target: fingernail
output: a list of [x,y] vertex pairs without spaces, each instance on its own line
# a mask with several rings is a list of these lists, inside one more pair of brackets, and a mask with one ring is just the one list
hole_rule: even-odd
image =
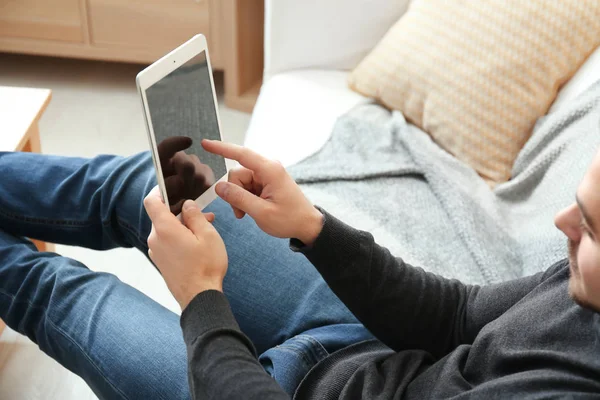
[[188,211],[196,207],[196,203],[194,201],[190,200],[186,200],[183,205],[183,209],[184,211]]

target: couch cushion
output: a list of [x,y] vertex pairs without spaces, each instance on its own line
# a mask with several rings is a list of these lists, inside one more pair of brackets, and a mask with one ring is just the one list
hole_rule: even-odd
[[246,135],[245,145],[267,157],[281,161],[287,167],[318,151],[329,139],[336,121],[339,117],[356,105],[370,100],[350,90],[347,85],[348,71],[299,70],[276,75],[265,82],[262,88]]
[[553,112],[566,105],[572,103],[575,99],[577,97],[587,90],[591,85],[600,80],[600,47],[598,47],[588,58],[571,79],[562,87],[550,109],[549,112]]
[[402,111],[407,119],[430,134],[439,145],[471,166],[491,184],[509,180],[513,161],[531,133],[535,121],[547,112],[562,84],[569,79],[600,42],[600,2],[596,0],[572,0],[550,1],[543,0],[469,1],[415,0],[407,12],[366,59],[352,73],[349,80],[350,86],[363,95],[375,98],[390,108]]

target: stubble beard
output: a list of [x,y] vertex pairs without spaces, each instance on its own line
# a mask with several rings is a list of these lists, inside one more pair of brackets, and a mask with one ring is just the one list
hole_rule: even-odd
[[580,290],[581,284],[581,277],[579,267],[577,261],[577,253],[579,245],[568,239],[568,248],[570,269],[569,288],[569,294],[575,303],[584,308],[592,310],[597,311],[587,300],[583,298]]

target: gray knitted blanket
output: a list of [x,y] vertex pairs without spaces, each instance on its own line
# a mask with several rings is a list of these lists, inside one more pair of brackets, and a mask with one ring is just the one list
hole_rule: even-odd
[[401,113],[389,111],[377,105],[365,105],[357,107],[338,121],[331,138],[321,151],[288,169],[310,199],[354,227],[371,232],[379,243],[406,261],[435,273],[473,283],[494,283],[531,274],[544,270],[567,255],[566,237],[554,227],[553,219],[557,211],[574,201],[576,189],[600,144],[600,81],[569,105],[539,120],[530,139],[520,153],[513,167],[512,180],[498,186],[492,191],[473,169],[457,160],[437,146],[426,133],[407,123]]

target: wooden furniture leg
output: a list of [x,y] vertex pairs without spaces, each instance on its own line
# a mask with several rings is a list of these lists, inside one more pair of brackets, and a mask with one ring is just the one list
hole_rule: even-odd
[[[8,87],[0,86],[0,126],[0,151],[24,151],[41,153],[39,127],[38,122],[50,102],[51,96],[51,91],[47,89],[30,88]],[[40,251],[54,251],[54,245],[45,243],[38,241],[33,242]],[[0,322],[0,335],[6,325],[1,319]]]
[[41,153],[41,145],[38,122],[36,121],[30,126],[29,131],[28,139],[24,145],[22,151],[27,152]]

